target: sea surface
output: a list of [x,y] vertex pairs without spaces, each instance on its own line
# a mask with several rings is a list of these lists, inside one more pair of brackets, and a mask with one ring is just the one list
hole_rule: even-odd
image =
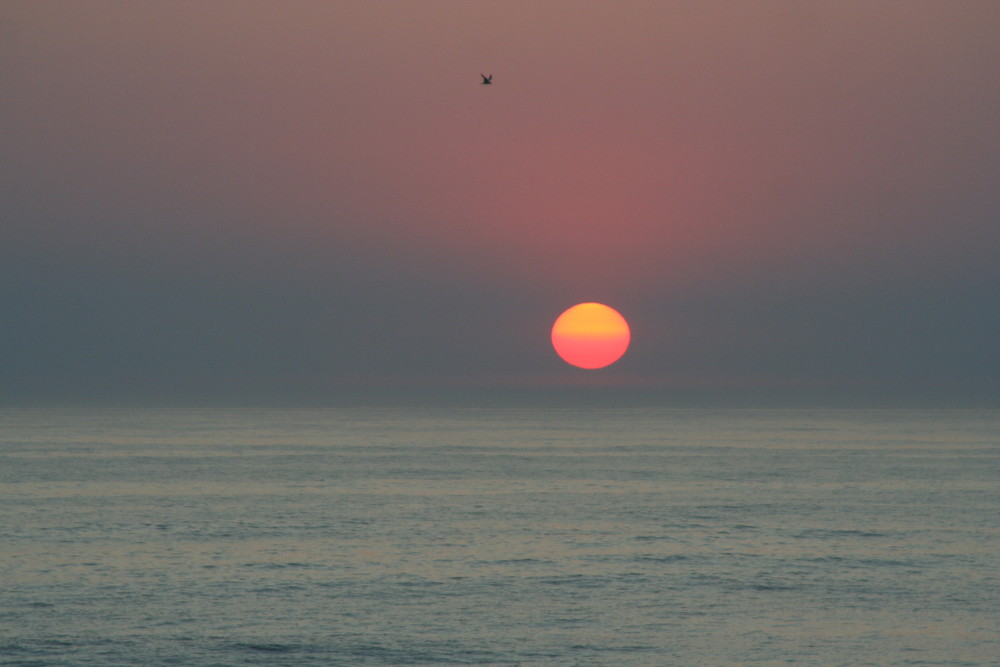
[[335,410],[0,410],[0,664],[21,666],[438,665],[1000,665],[1000,411],[585,409],[355,409]]

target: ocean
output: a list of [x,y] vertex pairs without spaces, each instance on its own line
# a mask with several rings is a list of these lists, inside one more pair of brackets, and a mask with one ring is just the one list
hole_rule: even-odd
[[181,409],[0,409],[0,664],[24,666],[449,665],[1000,665],[1000,411],[813,410],[354,408],[322,410]]

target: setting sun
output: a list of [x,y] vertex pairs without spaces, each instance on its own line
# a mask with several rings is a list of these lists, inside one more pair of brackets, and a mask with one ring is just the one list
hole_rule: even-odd
[[586,369],[596,369],[605,367],[617,361],[626,351],[630,342],[630,330],[627,322],[622,315],[612,308],[603,304],[590,302],[576,305],[563,312],[554,323],[551,334],[552,344],[559,356],[569,364]]

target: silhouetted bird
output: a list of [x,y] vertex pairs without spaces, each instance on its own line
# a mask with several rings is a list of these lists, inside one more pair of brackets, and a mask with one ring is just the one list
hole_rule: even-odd
[[482,83],[484,85],[488,85],[492,84],[492,80],[493,76],[492,74],[487,77],[486,75],[481,74],[483,80]]

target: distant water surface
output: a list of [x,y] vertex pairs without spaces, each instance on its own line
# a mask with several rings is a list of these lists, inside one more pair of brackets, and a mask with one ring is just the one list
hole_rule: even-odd
[[540,665],[997,665],[1000,646],[1000,411],[817,411],[617,409],[71,410],[0,410],[0,664],[28,666],[139,665],[391,665],[424,664]]

